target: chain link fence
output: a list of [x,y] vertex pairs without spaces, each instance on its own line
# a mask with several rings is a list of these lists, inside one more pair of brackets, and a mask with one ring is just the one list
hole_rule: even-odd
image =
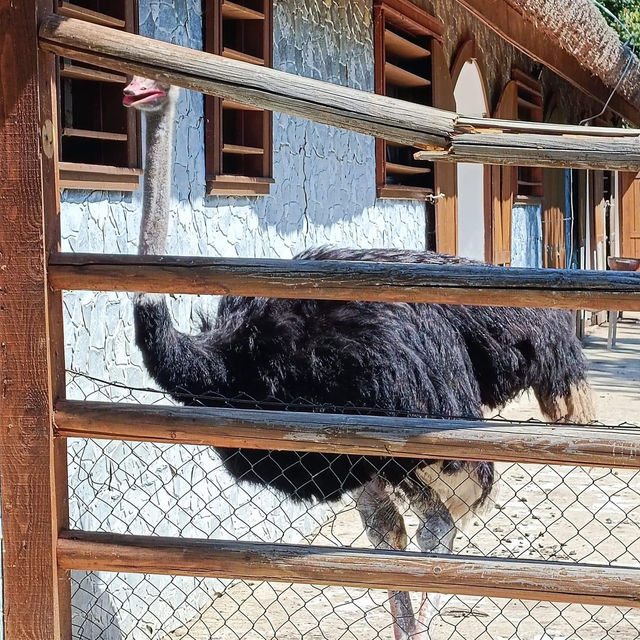
[[[69,439],[69,462],[71,527],[94,531],[200,538],[371,547],[354,501],[348,496],[336,503],[293,502],[269,487],[240,483],[229,475],[212,447]],[[387,592],[352,588],[133,574],[73,572],[73,621],[75,638],[103,640],[169,638],[197,640],[214,639],[390,639],[394,636]],[[497,463],[498,481],[486,505],[478,512],[470,508],[459,516],[453,551],[465,555],[640,567],[640,471]],[[491,598],[431,595],[421,610],[421,594],[412,594],[414,610],[424,612],[421,618],[432,640],[566,640],[635,639],[640,636],[640,610],[622,608],[560,604]],[[128,387],[75,372],[68,372],[68,394],[70,398],[127,402],[168,403],[167,395],[152,389]],[[376,408],[311,407],[302,400],[285,406],[273,399],[272,408],[357,413],[381,413]],[[407,527],[409,550],[419,550],[415,536],[419,521],[409,500],[399,500]],[[219,405],[256,407],[255,401],[247,397],[227,401],[216,399]],[[438,481],[451,484],[451,476],[441,473]],[[638,431],[638,427],[626,423],[616,428]],[[449,484],[452,494],[462,487]]]

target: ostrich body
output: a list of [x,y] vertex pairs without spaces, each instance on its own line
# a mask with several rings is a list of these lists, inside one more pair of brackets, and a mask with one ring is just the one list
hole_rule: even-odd
[[[215,321],[193,336],[175,329],[164,296],[139,294],[134,302],[135,338],[151,377],[164,390],[180,403],[213,406],[247,406],[239,397],[254,399],[253,406],[268,409],[287,407],[302,411],[355,411],[362,406],[368,413],[481,418],[483,404],[495,409],[525,389],[533,388],[546,415],[575,419],[587,403],[570,400],[586,398],[585,367],[579,344],[571,332],[568,314],[562,312],[408,304],[223,297]],[[216,448],[228,472],[238,480],[276,488],[293,500],[335,501],[347,492],[353,494],[369,539],[376,548],[405,549],[408,540],[396,498],[399,493],[408,500],[419,521],[415,540],[423,552],[451,551],[457,519],[485,502],[494,484],[494,464],[420,459]],[[176,88],[136,77],[125,90],[124,104],[146,112],[147,146],[140,253],[161,255],[165,252]],[[321,248],[303,252],[297,258],[442,263],[458,263],[462,260],[430,252],[334,249]],[[408,593],[389,593],[396,640],[427,637],[417,626]]]

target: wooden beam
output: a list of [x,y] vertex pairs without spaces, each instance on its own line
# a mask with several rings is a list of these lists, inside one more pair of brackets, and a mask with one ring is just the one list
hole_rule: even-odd
[[544,137],[531,138],[533,134],[515,134],[512,127],[508,133],[500,129],[500,123],[487,119],[472,127],[461,124],[457,114],[300,76],[231,59],[52,14],[42,22],[40,43],[44,49],[65,57],[122,72],[138,74],[263,109],[277,111],[352,130],[438,153],[437,159],[445,161],[486,163],[489,159],[522,166],[567,167],[640,171],[640,132],[636,131],[629,136],[593,134],[591,128],[581,129],[578,137],[574,128],[547,125],[546,135],[554,137],[552,150],[545,154],[546,146],[552,142]]
[[496,118],[482,118],[462,115],[458,115],[456,119],[456,126],[460,133],[470,133],[474,131],[479,131],[489,133],[494,133],[498,131],[506,133],[535,133],[543,135],[571,136],[579,139],[583,136],[590,139],[601,137],[616,137],[627,138],[631,140],[637,140],[640,135],[640,130],[627,128],[603,127],[587,127],[578,125],[562,124],[516,120],[508,120]]
[[56,404],[54,419],[56,436],[246,448],[418,458],[498,461],[523,463],[630,468],[640,468],[640,441],[638,429],[595,427],[490,421],[319,414],[303,412],[195,407],[179,407],[98,402],[62,401]]
[[0,211],[3,219],[0,225],[0,316],[2,391],[0,406],[0,460],[2,492],[4,615],[6,637],[12,640],[71,639],[69,575],[56,567],[55,546],[60,529],[68,527],[66,512],[66,459],[64,443],[54,443],[52,432],[52,399],[60,390],[60,372],[52,368],[60,362],[62,320],[58,293],[50,301],[45,266],[49,240],[45,240],[45,229],[56,237],[58,208],[56,152],[56,102],[54,57],[38,51],[37,17],[54,9],[51,0],[27,0],[2,4],[3,45],[0,50]]
[[359,300],[375,302],[417,302],[547,308],[640,310],[640,273],[507,268],[503,267],[336,261],[121,255],[65,253],[50,258],[50,283],[57,290],[127,291],[145,292],[253,296],[285,298],[343,300]]
[[[495,133],[485,131],[456,135],[452,145],[447,150],[419,151],[414,154],[415,160],[432,161],[478,162],[491,165],[511,165],[553,168],[565,168],[570,164],[572,168],[590,169],[596,166],[606,167],[610,170],[626,171],[629,162],[636,162],[635,157],[640,149],[640,139],[583,136],[552,135],[539,133],[515,133],[509,135],[507,128]],[[628,150],[631,160],[619,154],[624,149]]]
[[188,539],[70,531],[63,534],[58,541],[58,561],[64,569],[178,575],[353,587],[428,592],[515,599],[632,607],[640,607],[640,570],[573,563],[517,560],[357,549],[353,548]]
[[[45,160],[41,163],[43,190],[45,254],[47,258],[60,251],[61,239],[60,201],[61,175],[59,159],[59,137],[55,132],[59,132],[59,119],[58,82],[56,76],[56,61],[53,55],[40,51],[39,58],[40,117],[44,156]],[[49,370],[50,397],[52,404],[66,397],[65,350],[63,296],[62,291],[53,291],[47,287]],[[51,482],[54,537],[62,530],[69,528],[69,499],[67,457],[67,442],[56,439],[51,442],[52,469]],[[72,634],[71,605],[71,573],[57,568],[57,593],[58,623],[61,639],[71,640]],[[50,0],[38,0],[39,16],[50,11]]]
[[[456,0],[502,38],[527,55],[556,73],[577,88],[604,105],[610,97],[612,89],[608,87],[596,76],[583,66],[581,62],[561,47],[559,43],[538,29],[530,22],[507,0]],[[637,105],[629,103],[622,95],[615,93],[610,104],[611,109],[619,115],[635,125],[640,127],[640,111]]]
[[263,109],[279,111],[308,118],[313,115],[317,121],[353,129],[365,133],[397,140],[403,144],[444,145],[446,140],[440,135],[431,133],[433,129],[452,132],[452,119],[447,113],[414,104],[303,77],[171,44],[53,14],[41,23],[41,47],[62,56],[106,68],[157,78],[187,88]]

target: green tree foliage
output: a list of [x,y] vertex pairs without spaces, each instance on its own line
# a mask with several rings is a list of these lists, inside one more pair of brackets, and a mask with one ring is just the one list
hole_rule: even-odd
[[631,33],[636,47],[636,51],[640,51],[640,0],[599,0],[599,2],[615,15],[623,23],[624,27],[615,22],[610,16],[606,16],[608,21],[620,34],[622,40],[626,41]]

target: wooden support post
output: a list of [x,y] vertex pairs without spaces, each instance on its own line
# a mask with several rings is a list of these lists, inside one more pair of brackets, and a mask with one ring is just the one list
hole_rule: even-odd
[[[57,186],[56,103],[54,56],[37,50],[37,18],[54,10],[52,0],[24,0],[10,3],[4,2],[1,10],[3,38],[0,53],[0,323],[0,369],[2,376],[0,411],[0,455],[4,557],[5,634],[8,640],[66,640],[71,638],[69,573],[58,571],[55,550],[59,531],[67,526],[66,452],[63,441],[55,442],[52,436],[52,407],[54,396],[63,396],[64,382],[61,360],[63,350],[61,302],[59,293],[51,295],[47,288],[46,251],[57,248],[59,200]],[[51,236],[45,242],[45,225]]]

